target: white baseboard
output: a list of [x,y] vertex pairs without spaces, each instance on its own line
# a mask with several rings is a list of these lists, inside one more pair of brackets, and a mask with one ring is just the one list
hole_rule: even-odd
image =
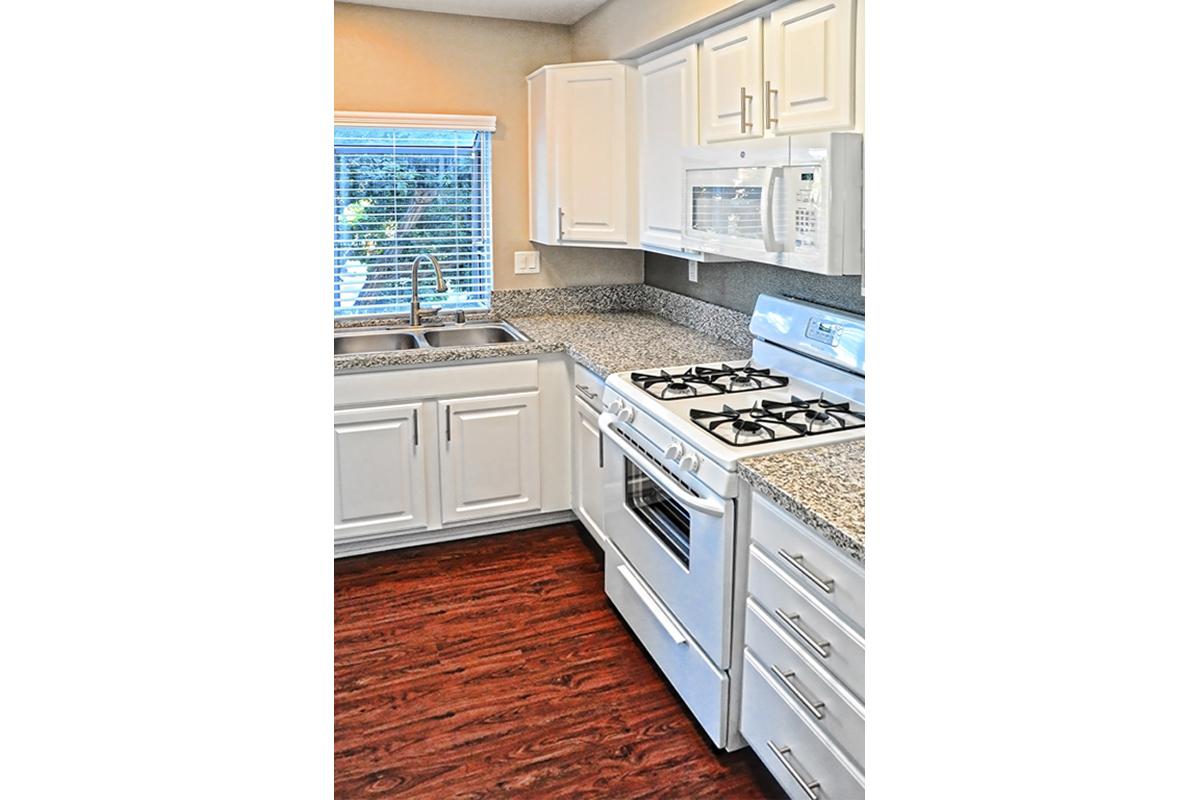
[[430,531],[416,531],[366,536],[357,539],[335,541],[334,557],[338,558],[494,534],[561,523],[576,521],[577,517],[571,510],[564,510],[504,519]]

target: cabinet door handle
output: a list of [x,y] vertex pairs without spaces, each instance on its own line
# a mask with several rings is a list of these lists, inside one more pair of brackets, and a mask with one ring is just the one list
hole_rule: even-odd
[[589,399],[595,399],[600,395],[590,390],[586,385],[576,384],[575,387],[579,392]]
[[822,641],[807,631],[798,624],[799,615],[790,615],[781,609],[777,608],[775,614],[791,632],[795,634],[802,642],[813,650],[822,658],[828,658],[830,645],[829,641]]
[[446,441],[449,442],[451,441],[451,410],[448,405],[445,412],[446,422]]
[[831,595],[834,591],[835,583],[834,579],[822,577],[803,563],[803,556],[789,554],[783,548],[776,552],[785,562],[797,572],[817,585],[824,592]]
[[769,128],[773,122],[777,129],[779,121],[778,117],[772,115],[772,97],[774,96],[775,100],[774,105],[776,113],[778,113],[778,89],[773,89],[769,80],[765,82],[765,99],[766,127]]
[[770,669],[775,676],[804,707],[818,720],[824,719],[825,715],[824,710],[826,706],[823,702],[814,702],[806,697],[791,680],[795,675],[794,670],[784,673],[777,665],[772,665]]
[[412,415],[413,433],[413,437],[414,443],[413,448],[415,454],[419,446],[419,424],[418,409],[413,409]]
[[562,243],[563,237],[563,222],[564,212],[562,207],[558,207],[557,212],[558,222],[557,241]]
[[739,110],[740,122],[740,133],[747,133],[752,127],[752,123],[748,118],[748,106],[752,98],[747,92],[746,87],[740,87],[740,106]]
[[772,740],[768,739],[768,746],[774,754],[780,761],[793,779],[800,785],[806,796],[812,800],[819,800],[816,790],[820,787],[820,783],[816,781],[811,782],[801,776],[796,767],[785,757],[793,751],[788,746],[782,747],[775,744]]

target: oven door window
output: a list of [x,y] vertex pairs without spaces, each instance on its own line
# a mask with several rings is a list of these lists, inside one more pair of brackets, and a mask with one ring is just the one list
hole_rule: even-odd
[[628,509],[672,551],[685,567],[689,567],[690,547],[690,513],[679,503],[662,490],[660,486],[629,460],[625,458],[625,498]]

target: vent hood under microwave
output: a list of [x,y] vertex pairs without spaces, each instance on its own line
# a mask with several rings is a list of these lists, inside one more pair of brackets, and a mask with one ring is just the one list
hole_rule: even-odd
[[786,136],[741,143],[687,148],[684,158],[685,186],[683,230],[683,247],[732,258],[761,262],[828,275],[861,275],[863,258],[863,173],[862,134],[836,132]]

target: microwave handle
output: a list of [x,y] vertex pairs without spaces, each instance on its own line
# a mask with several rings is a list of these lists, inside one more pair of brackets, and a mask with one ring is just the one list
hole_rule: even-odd
[[769,168],[769,174],[760,201],[760,219],[763,236],[764,249],[769,252],[781,252],[785,250],[785,245],[777,239],[774,227],[774,219],[773,208],[775,184],[781,175],[782,169],[778,167]]

